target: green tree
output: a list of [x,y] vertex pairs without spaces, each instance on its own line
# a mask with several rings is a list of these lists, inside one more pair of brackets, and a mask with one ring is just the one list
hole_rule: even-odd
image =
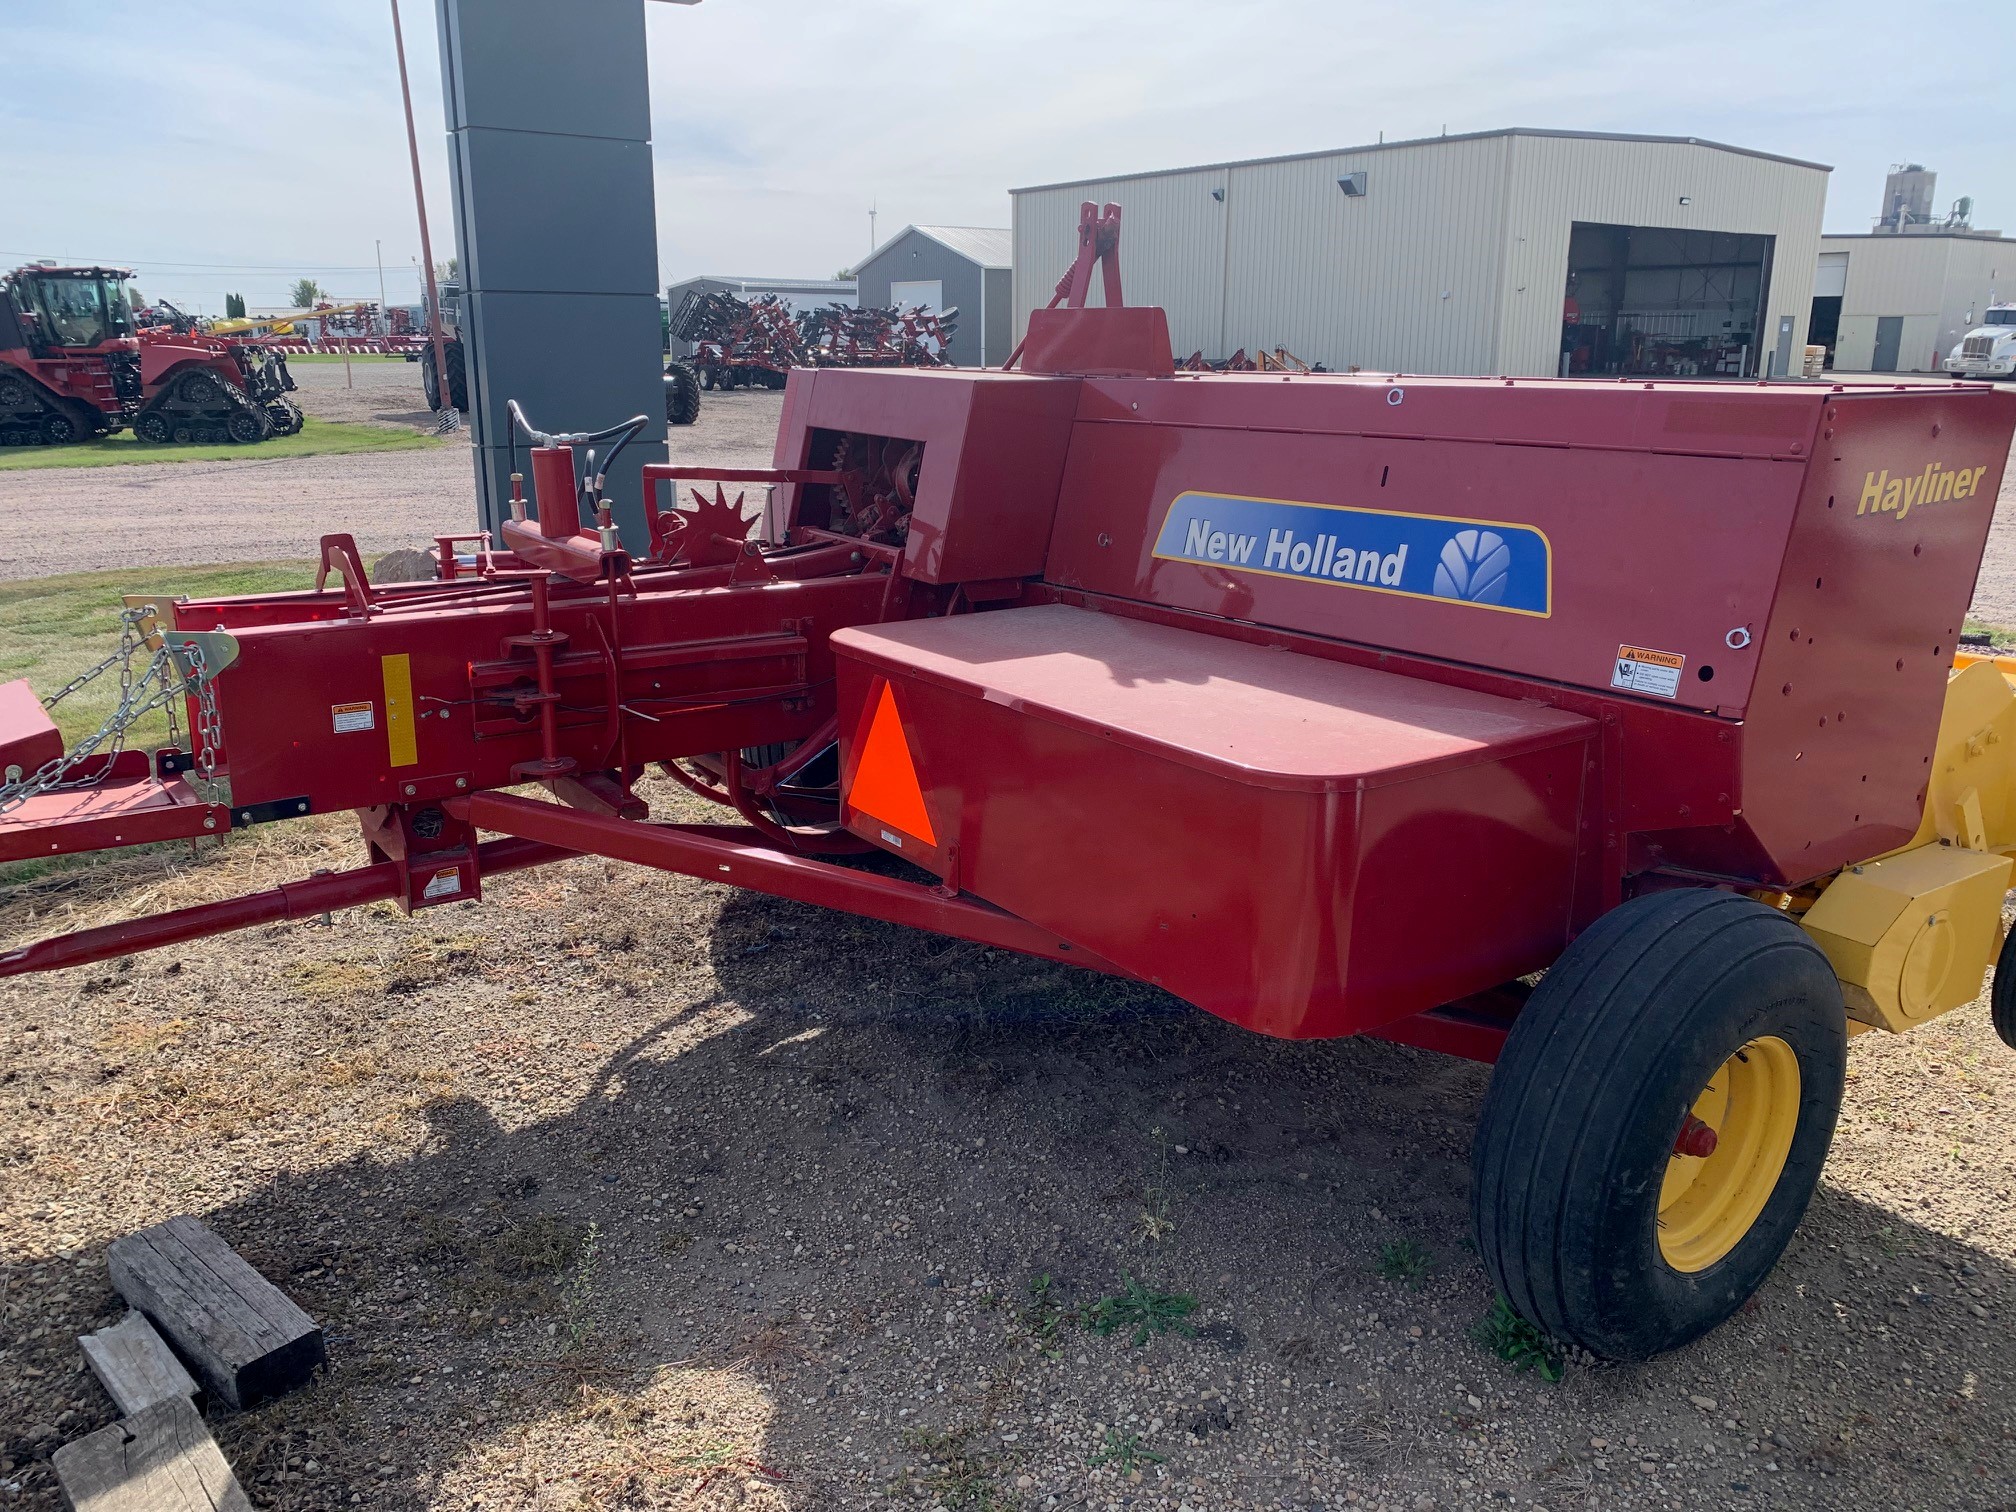
[[225,297],[225,311],[227,318],[236,319],[246,318],[246,304],[242,294],[232,293],[227,293]]
[[326,292],[311,278],[303,277],[294,282],[290,295],[290,307],[300,309],[312,308],[318,300],[326,297]]

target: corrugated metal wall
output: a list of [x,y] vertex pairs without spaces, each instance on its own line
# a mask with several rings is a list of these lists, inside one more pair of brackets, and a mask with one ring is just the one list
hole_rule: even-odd
[[[1213,198],[1211,190],[1225,188],[1226,172],[1213,169],[1021,192],[1013,195],[1013,247],[1014,326],[1017,341],[1026,329],[1029,310],[1047,305],[1057,282],[1076,257],[1078,210],[1082,201],[1120,203],[1124,209],[1121,256],[1126,301],[1134,305],[1159,305],[1167,312],[1173,347],[1180,356],[1199,349],[1218,357],[1223,320],[1226,205]],[[1096,278],[1091,303],[1101,303]]]
[[1968,329],[1970,315],[1977,321],[1990,298],[2016,299],[2016,241],[1907,234],[1824,238],[1821,245],[1824,252],[1848,254],[1848,266],[1834,366],[1842,372],[1869,371],[1873,365],[1877,319],[1888,315],[1904,318],[1897,371],[1938,371],[1937,364]]
[[1828,174],[1820,169],[1697,145],[1512,135],[1508,170],[1509,196],[1496,363],[1492,370],[1514,375],[1545,375],[1557,371],[1570,229],[1574,221],[1763,234],[1775,237],[1771,282],[1760,334],[1764,346],[1774,348],[1779,316],[1792,315],[1795,364],[1806,339]]
[[[1168,313],[1175,353],[1223,357],[1240,347],[1284,345],[1304,359],[1340,369],[1550,375],[1557,370],[1570,229],[1574,220],[1761,233],[1776,238],[1763,338],[1770,346],[1781,314],[1794,316],[1794,353],[1805,341],[1827,174],[1824,170],[1689,144],[1505,135],[1430,141],[1327,155],[1018,191],[1013,199],[1015,327],[1018,338],[1072,259],[1079,202],[1112,200],[1125,208],[1122,260],[1129,303],[1160,303]],[[1336,180],[1359,169],[1368,175],[1364,198],[1345,196]]]
[[[1233,213],[1227,253],[1224,336],[1213,355],[1283,344],[1304,360],[1333,367],[1424,372],[1480,372],[1491,367],[1508,138],[1489,138],[1236,167],[1229,173],[1228,204]],[[1346,196],[1337,180],[1361,169],[1367,175],[1365,196]]]

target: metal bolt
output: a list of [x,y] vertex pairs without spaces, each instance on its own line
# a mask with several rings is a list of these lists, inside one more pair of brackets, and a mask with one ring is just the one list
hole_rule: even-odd
[[459,789],[466,789],[468,785],[468,780],[464,777],[457,777],[455,780],[455,786]]
[[418,790],[414,784],[409,783],[404,786],[403,791],[406,796],[414,796]]
[[207,829],[214,829],[216,825],[216,820],[214,816],[206,816],[204,820],[204,827]]
[[1738,626],[1728,631],[1725,635],[1725,643],[1730,649],[1739,650],[1746,648],[1751,644],[1752,639],[1750,631],[1745,626]]

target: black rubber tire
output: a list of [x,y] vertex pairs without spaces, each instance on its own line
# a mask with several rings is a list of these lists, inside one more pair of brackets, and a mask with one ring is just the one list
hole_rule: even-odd
[[255,409],[233,410],[227,418],[224,427],[229,440],[237,444],[254,444],[265,441],[273,434],[273,426],[262,410]]
[[0,408],[11,409],[26,409],[33,401],[33,392],[25,381],[12,378],[0,379]]
[[421,362],[423,391],[429,410],[437,412],[442,408],[441,390],[433,352],[431,346],[423,351]]
[[1999,1038],[2012,1049],[2016,1049],[2016,930],[2012,930],[2005,939],[1999,953],[1992,979],[1990,994],[1991,1022]]
[[208,371],[198,369],[186,372],[178,382],[178,394],[181,399],[189,404],[208,407],[222,400],[223,392],[221,380]]
[[138,416],[133,426],[137,439],[152,444],[168,444],[171,440],[171,428],[165,416],[157,411],[149,411]]
[[39,426],[43,444],[50,446],[68,445],[83,440],[85,435],[75,416],[64,410],[56,410],[43,416]]
[[[1788,916],[1736,894],[1694,889],[1654,894],[1624,903],[1577,938],[1541,981],[1515,1022],[1492,1077],[1473,1147],[1472,1214],[1480,1255],[1500,1292],[1517,1313],[1555,1338],[1609,1358],[1640,1359],[1681,1346],[1726,1320],[1757,1290],[1788,1244],[1817,1186],[1839,1112],[1846,1060],[1846,1021],[1839,984],[1824,954]],[[1698,1272],[1677,1271],[1661,1254],[1657,1231],[1659,1188],[1683,1120],[1711,1076],[1741,1047],[1766,1034],[1785,1040],[1799,1061],[1800,1105],[1786,1163],[1760,1215],[1728,1254]]]
[[467,412],[469,405],[465,355],[463,345],[457,340],[446,343],[445,350],[448,384],[448,397],[457,411]]
[[667,367],[665,375],[666,401],[666,418],[669,425],[682,426],[694,424],[699,417],[701,408],[701,390],[698,377],[689,363],[675,361]]

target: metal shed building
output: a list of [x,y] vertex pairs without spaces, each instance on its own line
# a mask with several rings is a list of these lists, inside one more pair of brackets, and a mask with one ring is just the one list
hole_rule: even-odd
[[1948,231],[1915,228],[1907,234],[1885,232],[1822,237],[1815,286],[1811,341],[1830,347],[1833,367],[1841,371],[1938,372],[1941,361],[1980,318],[1990,303],[2016,301],[2016,242],[1994,232]]
[[1009,355],[1012,305],[1010,232],[1005,228],[911,225],[877,248],[855,270],[862,307],[895,306],[960,311],[947,354],[956,366],[999,364]]
[[1122,260],[1128,301],[1165,307],[1176,353],[1221,358],[1241,348],[1285,346],[1304,360],[1342,369],[1536,376],[1569,373],[1751,374],[1793,371],[1807,325],[1828,173],[1826,166],[1690,138],[1613,135],[1516,128],[1012,190],[1015,328],[1018,336],[1072,259],[1080,201],[1118,202],[1124,209]]

